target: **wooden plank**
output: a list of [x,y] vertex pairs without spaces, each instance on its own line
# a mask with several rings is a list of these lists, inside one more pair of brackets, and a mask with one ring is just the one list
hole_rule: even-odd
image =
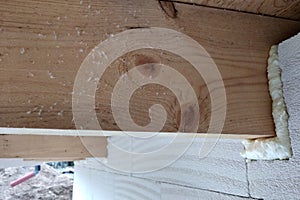
[[[0,148],[1,146],[0,157],[3,158],[22,158],[32,160],[71,160],[79,160],[83,158],[90,157],[105,157],[107,152],[106,147],[106,137],[89,137],[63,136],[36,135],[0,135]],[[84,140],[84,144],[83,146],[82,140]],[[91,155],[90,151],[94,153]]]
[[272,16],[297,20],[300,20],[300,0],[287,0],[289,1],[283,0],[246,0],[248,1],[242,0],[177,0],[173,2],[181,2],[194,4],[199,5],[232,10],[252,13],[256,14]]
[[[108,2],[100,1],[91,3],[75,1],[66,2],[56,1],[49,2],[21,1],[10,1],[1,4],[0,61],[0,126],[5,127],[49,128],[62,129],[74,129],[71,100],[74,80],[80,64],[91,49],[110,34],[115,34],[134,27],[165,27],[180,31],[190,36],[206,48],[215,61],[224,80],[227,94],[227,115],[223,133],[231,135],[236,134],[245,136],[251,133],[255,138],[275,135],[271,111],[271,102],[268,92],[266,73],[266,63],[269,47],[300,30],[299,22],[258,16],[178,3],[174,4],[177,11],[176,18],[169,18],[160,7],[158,1],[134,0],[118,1],[112,0]],[[96,94],[96,112],[101,125],[106,130],[119,130],[111,111],[111,93],[118,78],[138,63],[153,61],[160,62],[170,66],[179,71],[190,81],[199,99],[201,114],[198,132],[205,132],[209,123],[210,115],[210,98],[206,87],[200,75],[196,74],[191,65],[183,59],[168,52],[145,49],[137,52],[131,52],[116,60],[105,73],[99,84],[99,89]],[[169,132],[177,131],[181,115],[179,106],[173,94],[165,88],[155,85],[150,85],[143,88],[135,93],[131,101],[130,111],[133,119],[140,125],[149,123],[148,108],[155,103],[162,104],[165,108],[168,115],[167,121],[162,131]],[[156,93],[160,94],[158,99]]]

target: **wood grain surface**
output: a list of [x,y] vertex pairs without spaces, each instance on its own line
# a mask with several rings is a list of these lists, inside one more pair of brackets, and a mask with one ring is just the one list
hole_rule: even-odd
[[213,7],[221,9],[228,9],[237,11],[246,12],[263,15],[273,16],[297,20],[300,20],[300,0],[178,0],[175,2],[182,2],[205,6]]
[[[69,136],[29,135],[0,135],[0,148],[1,146],[0,157],[3,158],[21,158],[29,160],[40,160],[47,161],[54,160],[56,161],[61,160],[65,161],[70,160],[77,160],[84,159],[88,157],[105,157],[107,154],[106,146],[107,142],[106,137],[87,137]],[[82,141],[84,141],[85,147],[82,142]],[[93,152],[92,155],[89,151]]]
[[[300,31],[300,22],[269,17],[190,5],[175,2],[176,16],[167,14],[158,2],[153,0],[95,1],[89,3],[84,1],[2,1],[0,11],[0,127],[7,127],[52,128],[61,129],[74,129],[72,110],[72,98],[73,84],[80,65],[89,52],[102,41],[111,36],[128,29],[147,27],[162,27],[174,29],[190,36],[204,47],[215,61],[223,78],[227,95],[227,114],[223,133],[240,135],[271,136],[275,135],[271,109],[271,100],[269,96],[266,74],[266,63],[270,46],[283,40]],[[172,67],[182,73],[191,84],[198,97],[201,114],[198,132],[206,132],[210,118],[210,96],[202,78],[186,60],[169,52],[152,49],[143,49],[127,53],[118,59],[105,71],[105,75],[101,78],[96,95],[96,102],[95,107],[100,124],[106,130],[119,130],[111,111],[111,93],[117,80],[125,73],[136,65],[152,62],[159,62]],[[171,132],[177,131],[180,122],[181,110],[173,93],[166,88],[158,85],[146,85],[135,92],[130,103],[130,112],[134,121],[140,125],[146,125],[150,120],[148,114],[149,107],[155,103],[163,105],[168,115],[166,123],[162,131]],[[84,116],[89,111],[81,111]]]

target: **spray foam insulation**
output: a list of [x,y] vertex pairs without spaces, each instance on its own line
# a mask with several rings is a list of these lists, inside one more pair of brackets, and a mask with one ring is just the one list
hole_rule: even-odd
[[283,86],[281,78],[281,72],[279,59],[278,54],[278,47],[279,46],[275,45],[271,47],[269,54],[268,65],[267,72],[268,70],[269,90],[272,100],[272,113],[275,125],[276,137],[272,138],[265,138],[253,140],[245,140],[242,142],[245,148],[245,150],[241,154],[243,157],[249,160],[266,160],[283,159],[287,159],[292,156],[292,152],[289,134],[288,125],[288,115],[283,95]]

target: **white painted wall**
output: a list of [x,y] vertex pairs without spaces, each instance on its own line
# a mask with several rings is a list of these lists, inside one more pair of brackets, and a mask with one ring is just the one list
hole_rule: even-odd
[[103,200],[114,199],[114,195],[113,184],[114,182],[113,177],[114,176],[109,173],[107,173],[78,165],[75,165],[75,174],[74,178],[73,195],[73,200]]
[[[131,200],[135,199],[156,200],[160,199],[160,184],[155,182],[144,179],[140,179],[125,175],[118,174],[112,173],[89,167],[89,165],[82,165],[77,163],[75,166],[74,189],[73,194],[73,200],[111,200],[109,199],[118,200]],[[92,162],[88,163],[91,164]]]
[[[95,159],[90,159],[83,161],[76,162],[75,167],[74,192],[74,199],[106,199],[110,200],[121,199],[146,199],[150,200],[169,199],[175,199],[176,194],[183,194],[177,195],[177,199],[203,199],[204,197],[209,199],[241,199],[249,197],[248,186],[246,175],[246,162],[239,154],[243,147],[240,140],[228,139],[220,140],[208,157],[204,159],[199,159],[198,153],[204,141],[204,138],[197,138],[187,152],[176,162],[165,168],[154,172],[141,174],[127,173],[119,172],[103,166]],[[136,152],[151,151],[165,143],[168,139],[164,137],[153,140],[149,143],[141,140],[129,141],[121,137],[112,137],[109,142],[117,143],[124,146],[125,149],[130,149]],[[119,158],[117,154],[111,150],[109,143],[108,148],[108,160],[116,160]],[[136,162],[132,161],[135,164],[140,166],[145,165],[151,165],[151,161]],[[187,191],[193,192],[189,196]]]
[[[134,177],[130,174],[123,173],[119,174],[112,170],[98,165],[99,164],[96,160],[88,159],[90,160],[77,162],[75,166],[75,173],[73,197],[74,200],[204,200],[239,200],[252,199],[252,198],[212,191],[182,185],[181,183],[168,183],[151,179],[139,177]],[[185,173],[182,171],[181,176]],[[188,179],[184,181],[188,182]]]

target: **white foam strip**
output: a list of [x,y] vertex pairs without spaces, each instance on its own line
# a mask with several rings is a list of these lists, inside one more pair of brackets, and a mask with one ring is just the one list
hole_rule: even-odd
[[41,135],[60,136],[91,136],[89,137],[96,136],[116,136],[122,134],[118,131],[107,131],[97,130],[99,131],[94,130],[90,130],[62,129],[48,129],[28,128],[7,128],[1,127],[0,130],[0,134],[7,135]]
[[[28,128],[12,128],[0,127],[0,135],[38,135],[59,136],[84,136],[91,137],[100,136],[98,137],[107,136],[126,136],[126,133],[130,133],[130,131],[116,131],[94,130],[88,130],[66,129],[50,129]],[[168,132],[158,132],[159,137],[160,136],[171,136],[178,133]],[[138,133],[142,136],[148,136],[154,134],[151,132],[140,132]],[[195,136],[194,133],[181,133],[179,134],[184,134],[188,136]],[[204,134],[196,134],[196,136],[205,136],[207,135],[203,133]],[[133,132],[136,133],[138,132]]]
[[279,66],[278,51],[278,44],[271,47],[269,54],[268,65],[269,90],[273,102],[272,105],[272,113],[275,125],[276,133],[276,137],[267,139],[245,140],[242,142],[245,148],[245,149],[241,154],[243,157],[249,160],[265,160],[286,159],[290,158],[292,155],[291,145],[290,140],[288,128],[288,115],[286,110],[286,106],[284,101],[283,94],[281,76],[281,70]]
[[[116,131],[94,130],[88,130],[66,129],[50,129],[28,128],[16,128],[4,127],[0,127],[0,135],[35,135],[70,136],[85,136],[89,137],[96,136],[104,137],[115,136],[127,136],[126,132],[127,134],[132,133],[136,134],[138,132],[124,131]],[[183,134],[189,137],[209,138],[213,138],[217,137],[225,139],[236,139],[251,138],[256,137],[255,135],[247,134],[239,135],[241,134],[223,134],[219,135],[218,133],[192,133],[170,132],[157,132],[158,137],[159,136],[167,136],[167,137],[176,135],[177,134]],[[143,137],[150,136],[148,135],[153,135],[153,132],[139,132],[139,135]]]

